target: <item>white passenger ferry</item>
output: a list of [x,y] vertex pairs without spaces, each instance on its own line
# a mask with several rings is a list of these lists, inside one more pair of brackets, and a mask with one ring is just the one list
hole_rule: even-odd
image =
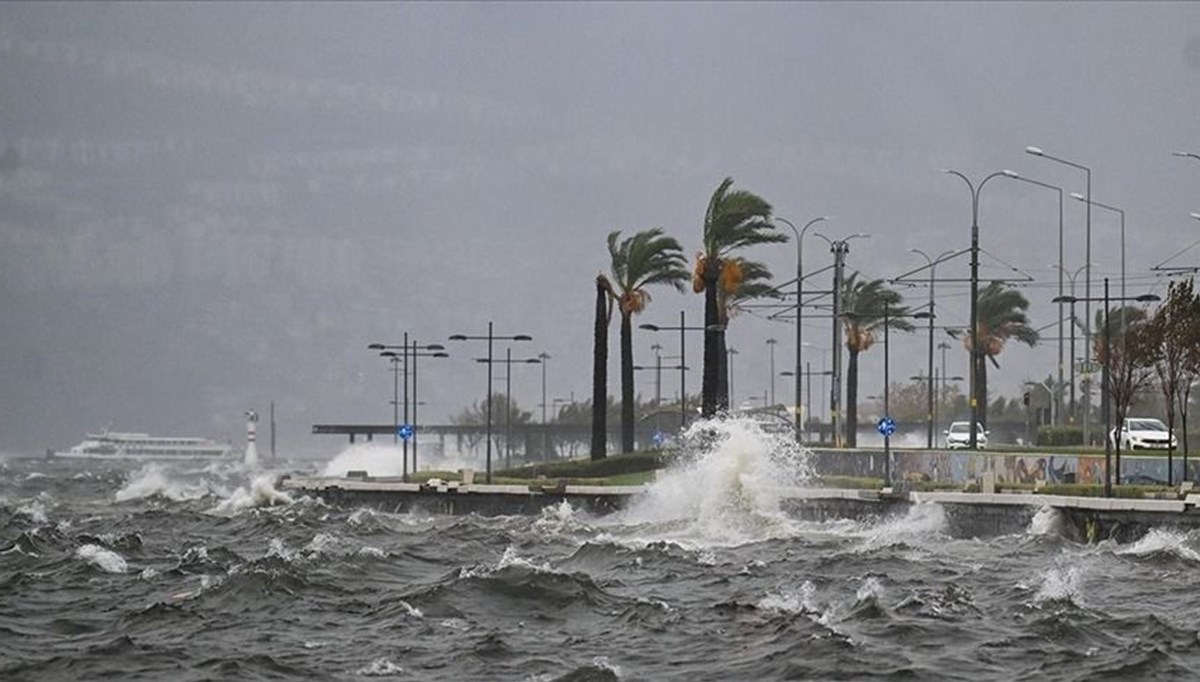
[[84,441],[68,450],[55,453],[55,457],[97,459],[174,460],[205,459],[218,459],[228,457],[232,451],[232,445],[202,438],[176,437],[156,437],[143,433],[127,433],[111,432],[106,430],[98,434],[88,434]]

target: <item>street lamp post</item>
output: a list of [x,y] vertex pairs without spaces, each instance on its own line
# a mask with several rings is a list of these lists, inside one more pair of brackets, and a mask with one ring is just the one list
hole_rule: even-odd
[[849,243],[852,239],[870,237],[866,234],[856,233],[841,240],[833,240],[820,233],[813,233],[828,243],[834,256],[833,306],[832,313],[832,370],[830,392],[830,416],[834,447],[842,448],[842,435],[839,430],[841,401],[842,331],[841,306],[843,291],[845,258],[849,250]]
[[488,363],[490,375],[492,364],[506,364],[505,383],[505,446],[504,451],[505,467],[510,469],[512,448],[511,441],[511,420],[513,411],[511,405],[511,380],[512,368],[514,364],[542,364],[540,357],[512,359],[512,347],[507,347],[505,360],[486,358],[475,358],[476,363]]
[[[1104,277],[1104,296],[1096,300],[1103,303],[1103,327],[1102,331],[1105,350],[1101,365],[1102,373],[1101,398],[1102,410],[1104,414],[1105,467],[1105,497],[1112,497],[1112,439],[1109,435],[1112,429],[1110,404],[1110,361],[1111,351],[1109,323],[1109,305],[1115,301],[1126,301],[1149,302],[1157,301],[1161,298],[1153,293],[1132,297],[1111,297],[1109,293],[1109,279]],[[1057,297],[1051,302],[1058,302],[1062,299],[1069,304],[1081,300],[1071,295],[1070,297]],[[1116,473],[1117,484],[1119,484],[1120,474],[1118,458]],[[1122,337],[1126,331],[1122,324]]]
[[[809,221],[799,230],[788,220],[779,216],[773,217],[789,226],[796,236],[797,250],[796,281],[795,357],[794,366],[795,379],[794,392],[794,410],[799,410],[801,403],[801,390],[800,377],[802,373],[802,352],[803,342],[802,327],[803,257],[803,239],[807,231],[812,225],[830,219],[826,216],[817,217]],[[800,416],[796,415],[794,419],[794,430],[796,442],[800,443],[802,428]]]
[[944,172],[958,177],[966,183],[971,194],[972,204],[972,218],[970,256],[970,369],[970,387],[971,425],[968,446],[972,450],[977,449],[977,433],[980,420],[980,397],[978,393],[980,386],[979,366],[981,355],[979,345],[978,311],[979,259],[979,200],[980,194],[987,182],[993,178],[1004,175],[999,170],[984,177],[977,187],[963,173],[945,168]]
[[541,389],[542,433],[542,456],[547,459],[546,454],[548,450],[547,415],[546,390],[546,369],[547,361],[552,357],[544,351],[536,357],[541,361]]
[[[883,314],[884,340],[883,344],[884,364],[884,380],[883,403],[884,418],[890,419],[890,365],[889,342],[891,319],[898,317],[909,317],[915,319],[933,319],[932,313],[922,311],[914,314],[891,315],[891,307],[885,304],[883,308]],[[885,429],[882,434],[884,438],[885,486],[891,486],[891,458],[890,439],[891,433]]]
[[[1085,298],[1085,318],[1087,325],[1084,330],[1085,345],[1091,348],[1091,317],[1090,308],[1091,296],[1090,289],[1092,260],[1091,255],[1091,168],[1082,164],[1048,154],[1038,147],[1029,146],[1025,148],[1026,153],[1053,161],[1085,172],[1086,180],[1086,213],[1085,252]],[[1090,442],[1090,395],[1091,387],[1089,381],[1086,389],[1083,393],[1084,405],[1082,424],[1085,445]]]
[[492,376],[493,344],[495,340],[532,341],[532,336],[521,334],[509,336],[496,336],[493,331],[493,322],[489,320],[488,325],[488,332],[486,336],[471,336],[460,334],[450,335],[449,341],[483,340],[487,342],[487,360],[488,365],[487,388],[487,394],[485,399],[486,421],[486,482],[491,485],[492,479],[492,446],[491,442],[492,412],[491,408],[492,396]]
[[[412,472],[416,473],[418,460],[417,447],[417,357],[450,357],[444,350],[444,346],[437,344],[418,345],[415,340],[409,342],[407,332],[402,345],[376,343],[370,344],[368,348],[377,350],[386,349],[379,354],[392,360],[394,370],[398,370],[400,362],[404,364],[404,422],[408,429],[406,434],[402,437],[396,406],[400,405],[400,400],[394,397],[394,426],[393,430],[394,440],[404,437],[402,474],[403,480],[407,482],[409,474],[408,440],[412,439]],[[411,371],[412,381],[412,420],[409,419],[409,358],[412,359]],[[394,375],[394,394],[397,393],[396,380]],[[397,348],[403,351],[399,354],[392,350]]]
[[680,310],[680,324],[676,326],[663,326],[652,324],[640,324],[639,328],[654,332],[667,331],[679,331],[680,351],[680,367],[681,430],[687,426],[687,416],[686,375],[686,344],[685,331],[704,331],[706,327],[688,327],[686,323],[685,312]]
[[[1063,278],[1065,272],[1064,267],[1063,188],[1022,176],[1012,170],[1004,170],[1004,175],[1009,178],[1055,191],[1058,196],[1058,266],[1059,270],[1058,287],[1058,296],[1065,295]],[[1058,313],[1058,360],[1057,381],[1060,387],[1063,383],[1064,361],[1063,330],[1062,326],[1063,316],[1063,304],[1060,302]],[[1055,426],[1061,423],[1061,389],[1057,394],[1055,409]]]
[[[1070,384],[1069,413],[1071,421],[1074,421],[1076,410],[1076,394],[1075,389],[1076,383],[1075,368],[1076,364],[1075,347],[1075,332],[1077,325],[1075,314],[1076,291],[1075,287],[1076,279],[1082,270],[1088,266],[1085,264],[1076,269],[1073,274],[1067,275],[1070,283],[1070,298],[1059,295],[1063,300],[1059,302],[1061,308],[1063,301],[1069,301],[1070,307],[1069,313],[1070,323],[1069,351],[1070,363]],[[1067,273],[1064,269],[1060,273]]]
[[909,250],[925,258],[930,269],[929,292],[928,358],[927,414],[927,449],[933,449],[934,433],[934,381],[933,377],[934,343],[935,299],[936,266],[945,256],[953,254],[952,250],[944,251],[935,258],[931,258],[927,253],[920,249],[913,248]]

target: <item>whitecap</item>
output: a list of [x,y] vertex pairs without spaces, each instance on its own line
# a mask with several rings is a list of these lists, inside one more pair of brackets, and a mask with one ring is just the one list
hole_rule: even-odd
[[94,544],[85,544],[77,549],[76,556],[86,560],[91,564],[106,572],[113,573],[124,573],[129,569],[126,560],[115,552]]
[[218,514],[232,514],[246,509],[277,506],[285,506],[293,504],[294,500],[291,496],[274,488],[274,477],[270,474],[264,474],[256,477],[248,486],[237,487],[231,494],[216,505],[211,511]]
[[17,515],[24,516],[35,523],[43,524],[48,522],[45,505],[39,500],[34,500],[28,504],[17,508],[15,511]]
[[395,664],[386,658],[382,657],[374,659],[370,664],[355,671],[356,675],[372,677],[379,676],[391,676],[403,674],[404,670],[401,666]]
[[1144,556],[1157,553],[1168,553],[1179,558],[1194,562],[1200,563],[1200,553],[1188,546],[1188,534],[1179,531],[1159,528],[1154,528],[1133,544],[1116,549],[1115,553],[1119,555]]
[[145,498],[157,495],[176,502],[200,499],[209,493],[209,487],[203,483],[189,484],[171,479],[159,464],[150,464],[132,473],[126,483],[115,495],[115,501],[122,502]]
[[1043,505],[1035,514],[1031,520],[1027,531],[1029,535],[1041,537],[1050,536],[1056,536],[1060,534],[1063,522],[1063,516],[1059,510],[1048,505]]

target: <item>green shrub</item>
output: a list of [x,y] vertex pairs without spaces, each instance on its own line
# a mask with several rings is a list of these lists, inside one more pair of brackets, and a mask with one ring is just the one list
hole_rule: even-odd
[[1074,446],[1083,444],[1083,432],[1080,426],[1042,426],[1037,429],[1036,444],[1040,446]]

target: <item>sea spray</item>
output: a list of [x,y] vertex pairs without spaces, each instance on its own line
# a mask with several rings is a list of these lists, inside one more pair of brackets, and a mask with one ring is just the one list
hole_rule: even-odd
[[658,480],[624,512],[616,518],[622,524],[649,524],[667,532],[669,539],[702,545],[736,545],[788,534],[792,523],[780,509],[781,496],[812,476],[807,451],[798,447],[789,436],[766,433],[759,424],[749,419],[729,418],[697,422],[685,433],[678,461],[660,475]]
[[402,476],[403,458],[402,449],[397,445],[383,445],[371,443],[351,445],[336,455],[323,469],[322,476],[343,477],[350,471],[364,471],[372,477]]
[[76,551],[76,556],[106,572],[113,573],[124,573],[129,569],[126,560],[115,552],[94,544],[86,544],[79,547]]
[[212,512],[218,514],[232,514],[245,509],[260,507],[282,506],[291,505],[294,501],[292,497],[274,487],[274,477],[269,474],[262,474],[257,476],[247,485],[238,488],[214,507]]
[[151,463],[131,473],[126,483],[115,493],[115,501],[121,502],[157,496],[176,502],[199,499],[210,493],[210,488],[204,481],[189,484],[175,479],[159,464]]

